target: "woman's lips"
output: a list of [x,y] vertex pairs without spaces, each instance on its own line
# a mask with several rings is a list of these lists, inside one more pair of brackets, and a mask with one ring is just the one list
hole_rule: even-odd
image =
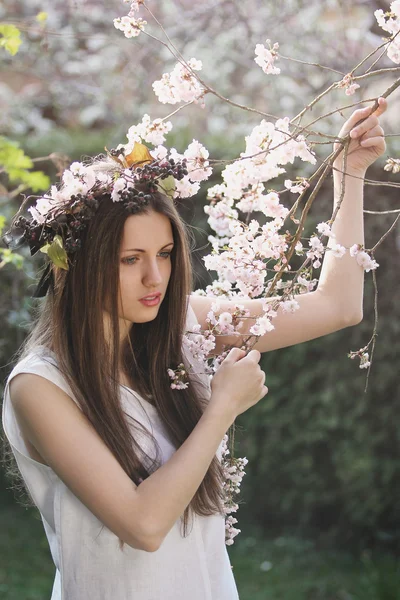
[[159,304],[160,302],[161,294],[153,294],[155,295],[150,295],[144,298],[140,299],[140,301],[143,305],[148,306],[155,306]]

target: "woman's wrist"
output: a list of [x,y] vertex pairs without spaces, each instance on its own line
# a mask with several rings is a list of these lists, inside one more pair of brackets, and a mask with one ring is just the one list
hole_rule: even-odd
[[357,180],[364,180],[366,172],[366,169],[362,170],[355,168],[350,167],[352,166],[347,166],[343,174],[343,165],[333,165],[334,168],[333,173],[334,182],[335,180],[341,181],[344,174],[349,178]]
[[236,419],[237,415],[234,411],[232,406],[232,410],[227,410],[226,407],[217,406],[214,398],[212,402],[212,397],[204,412],[202,418],[204,420],[209,420],[214,423],[219,423],[226,432]]

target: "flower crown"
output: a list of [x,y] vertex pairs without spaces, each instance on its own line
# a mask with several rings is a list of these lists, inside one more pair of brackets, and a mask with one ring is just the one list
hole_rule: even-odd
[[[98,208],[102,197],[109,195],[114,202],[122,202],[128,213],[134,214],[150,203],[151,193],[161,192],[174,199],[175,181],[179,181],[188,174],[186,159],[177,162],[173,158],[154,159],[145,145],[135,142],[133,149],[127,156],[123,148],[107,151],[107,155],[112,159],[111,163],[99,163],[88,166],[75,162],[63,173],[62,180],[64,185],[59,189],[55,186],[51,187],[50,194],[39,198],[34,206],[27,209],[33,218],[29,219],[21,214],[32,195],[25,199],[13,220],[10,228],[3,238],[8,247],[14,248],[28,242],[32,256],[39,251],[46,253],[51,261],[58,267],[67,270],[74,254],[81,246],[83,232]],[[102,164],[108,166],[102,169]]]

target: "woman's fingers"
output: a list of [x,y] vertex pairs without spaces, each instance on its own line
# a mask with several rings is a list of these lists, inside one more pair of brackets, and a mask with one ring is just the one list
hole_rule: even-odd
[[361,141],[361,144],[363,148],[374,147],[374,146],[378,147],[382,145],[384,148],[385,144],[384,139],[381,135],[377,137],[370,137]]
[[340,132],[339,137],[343,137],[349,133],[362,119],[366,119],[371,113],[372,107],[364,107],[366,108],[356,110],[350,117],[346,123],[343,126]]
[[255,349],[253,349],[249,351],[246,357],[247,359],[251,359],[253,361],[257,363],[259,362],[261,357],[261,353],[257,350]]
[[360,136],[359,135],[359,139],[360,143],[365,140],[371,137],[376,137],[380,136],[383,137],[384,135],[384,130],[379,124],[364,133],[364,135]]
[[[385,98],[381,97],[378,100],[378,107],[372,114],[373,106],[366,107],[355,111],[344,125],[339,135],[341,137],[343,137],[351,132],[351,137],[357,138],[370,128],[374,126],[378,123],[378,117],[386,111],[387,107],[387,102]],[[361,124],[360,121],[364,121]],[[353,133],[355,131],[358,133]]]
[[350,137],[354,139],[360,137],[364,134],[378,125],[379,123],[378,117],[374,115],[370,115],[367,119],[357,126],[350,131]]
[[374,114],[378,116],[379,116],[384,113],[387,109],[387,101],[385,98],[381,97],[378,100],[378,107],[375,111]]

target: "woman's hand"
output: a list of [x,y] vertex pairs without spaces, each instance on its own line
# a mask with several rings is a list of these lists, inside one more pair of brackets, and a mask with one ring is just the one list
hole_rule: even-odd
[[264,385],[265,381],[265,373],[260,369],[259,362],[261,356],[260,351],[253,349],[246,355],[245,351],[236,347],[231,350],[218,369],[211,382],[212,395],[208,407],[222,415],[227,414],[231,415],[231,420],[233,420],[239,415],[258,402],[267,394],[268,388]]
[[[338,137],[342,138],[350,133],[351,141],[349,147],[345,169],[346,172],[350,172],[363,177],[368,167],[380,156],[385,152],[386,146],[384,136],[384,132],[379,122],[379,116],[385,112],[387,108],[387,100],[381,97],[378,100],[379,107],[372,113],[371,112],[373,107],[369,107],[355,111],[342,127]],[[343,171],[343,151],[334,162],[334,168]],[[340,145],[335,143],[334,150],[338,149]],[[366,119],[358,125],[357,124],[361,119]]]

